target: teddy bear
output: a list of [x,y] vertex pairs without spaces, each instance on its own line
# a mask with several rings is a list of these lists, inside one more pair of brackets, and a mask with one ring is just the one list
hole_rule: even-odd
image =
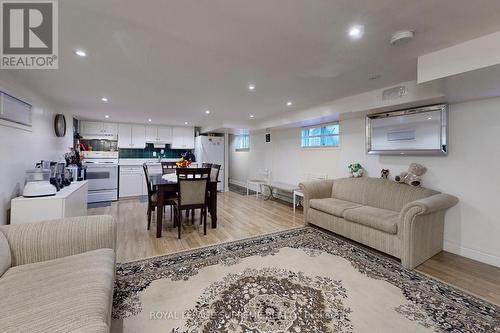
[[400,175],[395,177],[395,181],[399,183],[405,183],[412,186],[416,186],[417,187],[421,185],[422,178],[420,177],[422,176],[426,173],[427,169],[423,165],[415,163],[411,163],[409,167],[407,172],[401,172]]
[[358,163],[353,163],[355,164],[351,164],[348,166],[349,172],[350,173],[352,178],[358,178],[363,176],[364,172],[364,170],[362,166]]

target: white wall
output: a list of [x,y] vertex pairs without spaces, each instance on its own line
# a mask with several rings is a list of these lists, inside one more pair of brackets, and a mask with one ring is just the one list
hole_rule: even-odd
[[64,138],[57,138],[54,132],[54,115],[58,112],[45,101],[31,92],[23,88],[9,83],[3,77],[0,81],[0,90],[4,91],[33,104],[33,110],[32,117],[33,131],[30,132],[0,125],[0,224],[6,224],[10,213],[10,200],[21,194],[25,180],[25,170],[34,168],[36,162],[45,159],[59,161],[72,144],[72,116],[66,113],[67,133]]
[[417,162],[427,166],[428,171],[424,178],[424,186],[455,195],[460,199],[460,203],[449,211],[446,217],[445,232],[445,250],[498,266],[500,266],[500,220],[497,206],[500,201],[500,177],[497,170],[500,163],[500,149],[497,142],[500,134],[500,98],[496,98],[450,105],[450,148],[449,155],[445,157],[374,156],[365,154],[365,122],[363,118],[356,118],[341,121],[341,148],[326,150],[300,150],[300,129],[286,129],[272,131],[272,143],[263,145],[264,134],[251,135],[250,153],[235,153],[231,146],[229,161],[229,176],[232,180],[245,181],[248,176],[253,176],[261,156],[269,160],[264,163],[272,169],[273,180],[296,184],[306,173],[325,173],[334,178],[348,176],[347,165],[353,162],[359,162],[365,167],[369,176],[378,177],[382,168],[390,169],[392,178],[401,171],[405,170],[411,162]]

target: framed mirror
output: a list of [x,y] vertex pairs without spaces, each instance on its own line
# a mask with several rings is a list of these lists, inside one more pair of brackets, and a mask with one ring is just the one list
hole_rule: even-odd
[[391,155],[447,155],[448,151],[448,104],[439,104],[430,106],[373,114],[367,116],[366,121],[366,146],[368,154]]

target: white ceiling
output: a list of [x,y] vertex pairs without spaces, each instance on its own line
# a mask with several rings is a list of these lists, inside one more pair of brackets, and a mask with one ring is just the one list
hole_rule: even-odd
[[[186,121],[193,125],[206,126],[227,122],[257,121],[307,108],[339,98],[383,87],[403,81],[415,79],[417,56],[500,30],[500,0],[274,0],[147,1],[128,0],[59,0],[60,26],[60,64],[58,70],[9,70],[15,80],[83,118],[102,120],[107,113],[112,121],[145,123],[151,117],[155,123],[182,124]],[[408,44],[392,46],[388,43],[391,33],[401,29],[414,29],[417,37]],[[345,32],[352,24],[364,24],[366,33],[361,40],[351,41]],[[88,57],[80,58],[72,54],[75,48],[86,49]],[[246,87],[252,81],[258,87],[251,93]],[[368,80],[369,75],[382,75],[378,80]],[[99,101],[103,95],[111,100],[107,103]],[[288,99],[295,103],[292,107],[285,106]],[[209,116],[203,112],[207,109],[212,110]]]

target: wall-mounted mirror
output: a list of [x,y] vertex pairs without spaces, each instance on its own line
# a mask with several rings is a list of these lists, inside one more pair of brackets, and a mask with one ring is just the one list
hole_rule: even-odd
[[447,104],[429,106],[368,115],[366,119],[366,142],[368,154],[395,155],[446,155],[448,151],[447,132],[448,134],[448,108]]

